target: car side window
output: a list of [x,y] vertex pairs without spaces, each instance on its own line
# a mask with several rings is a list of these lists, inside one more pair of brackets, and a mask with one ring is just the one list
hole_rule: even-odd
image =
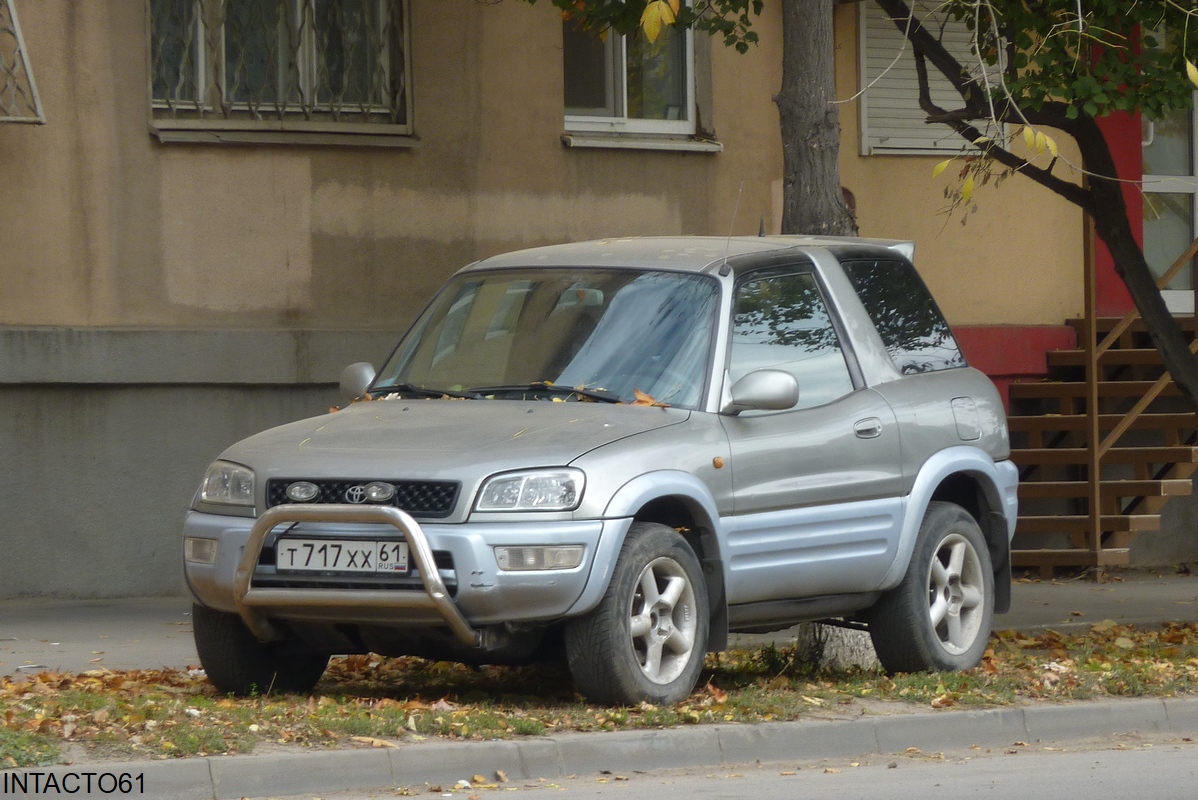
[[863,260],[845,262],[843,266],[883,341],[897,369],[905,375],[963,367],[966,363],[948,325],[919,275],[909,262],[896,260]]
[[841,346],[826,305],[813,275],[805,272],[748,276],[736,289],[729,370],[732,382],[757,369],[768,368],[785,370],[795,376],[799,386],[799,401],[796,408],[807,408],[827,403],[853,391],[853,384]]

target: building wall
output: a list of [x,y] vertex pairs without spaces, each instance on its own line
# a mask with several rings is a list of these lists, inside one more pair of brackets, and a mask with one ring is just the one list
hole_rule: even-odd
[[7,511],[0,525],[0,595],[101,596],[182,592],[180,522],[206,464],[231,442],[270,425],[323,412],[335,399],[339,368],[358,359],[377,364],[446,276],[472,260],[506,250],[568,240],[620,235],[757,232],[760,219],[774,219],[772,183],[780,171],[780,140],[772,97],[778,60],[776,43],[743,56],[715,47],[712,127],[727,147],[723,154],[572,148],[562,146],[561,20],[550,4],[483,4],[468,0],[412,0],[410,41],[415,148],[284,145],[161,144],[149,131],[146,0],[93,3],[46,0],[20,4],[21,19],[48,122],[45,126],[0,125],[0,272],[0,405],[6,420],[0,435],[0,502]]
[[771,183],[780,170],[780,147],[771,84],[777,53],[767,45],[742,58],[717,46],[714,126],[728,148],[725,154],[582,149],[562,147],[561,21],[549,4],[481,4],[468,0],[411,0],[411,45],[416,148],[393,148],[287,145],[160,144],[148,132],[145,0],[117,0],[102,4],[49,0],[21,5],[22,20],[49,124],[0,127],[0,159],[7,187],[0,195],[0,250],[10,266],[0,301],[0,322],[11,325],[393,329],[404,325],[448,274],[477,257],[531,245],[614,235],[728,232],[740,182],[745,185],[738,229],[757,231],[759,216],[773,218]]
[[[0,595],[98,596],[182,592],[178,526],[205,464],[231,442],[257,429],[326,410],[341,366],[360,359],[378,363],[444,277],[474,259],[520,247],[606,236],[777,232],[781,217],[781,147],[774,101],[780,75],[780,21],[775,3],[756,24],[762,43],[742,56],[714,41],[710,46],[711,128],[725,147],[719,154],[563,147],[561,18],[549,3],[410,0],[413,119],[417,147],[314,146],[297,137],[291,144],[161,144],[149,131],[146,0],[21,2],[21,19],[48,122],[45,126],[0,125],[0,405],[2,426]],[[954,325],[1056,325],[1081,308],[1081,215],[1026,181],[981,190],[967,225],[939,216],[943,180],[931,180],[932,157],[858,157],[855,103],[841,105],[843,181],[856,195],[862,235],[915,239],[918,264]],[[839,95],[856,92],[855,18],[849,5],[837,9]]]

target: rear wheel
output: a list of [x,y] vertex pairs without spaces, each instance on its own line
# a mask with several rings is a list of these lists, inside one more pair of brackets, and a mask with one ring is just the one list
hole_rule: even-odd
[[870,634],[881,665],[890,672],[938,671],[968,669],[977,665],[983,656],[990,633],[994,607],[994,578],[986,542],[976,522],[963,508],[951,503],[937,501],[930,503],[922,523],[906,576],[898,586],[886,593],[869,613]]
[[193,604],[193,625],[195,642],[200,661],[210,681],[219,691],[239,695],[307,692],[316,685],[328,665],[329,655],[316,652],[297,643],[287,642],[260,642],[237,615],[214,610],[198,604]]
[[672,529],[661,524],[636,522],[632,525],[618,559],[608,589],[598,606],[586,615],[570,621],[566,628],[566,652],[571,673],[579,690],[596,702],[631,706],[644,701],[660,704],[677,703],[691,694],[703,665],[709,626],[708,598],[699,560],[685,539]]

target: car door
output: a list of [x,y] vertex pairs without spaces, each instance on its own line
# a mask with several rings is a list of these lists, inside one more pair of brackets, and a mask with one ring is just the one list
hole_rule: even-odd
[[735,512],[723,521],[727,536],[730,604],[872,590],[892,563],[902,514],[900,441],[894,413],[884,398],[862,384],[836,318],[811,265],[756,271],[740,277],[736,283],[726,380],[728,386],[751,371],[764,368],[783,369],[794,375],[800,388],[797,406],[783,411],[752,410],[721,418],[730,446]]

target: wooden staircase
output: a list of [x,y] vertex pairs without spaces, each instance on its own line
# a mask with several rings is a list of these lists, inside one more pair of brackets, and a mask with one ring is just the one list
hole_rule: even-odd
[[[1012,460],[1020,467],[1020,510],[1012,552],[1014,566],[1038,567],[1049,576],[1055,567],[1104,567],[1128,564],[1131,542],[1137,535],[1160,530],[1162,509],[1172,497],[1192,494],[1191,476],[1198,470],[1198,416],[1172,381],[1136,312],[1119,319],[1096,316],[1096,272],[1092,261],[1086,265],[1085,319],[1069,321],[1076,329],[1080,349],[1047,353],[1048,377],[1043,381],[1010,385]],[[1198,237],[1158,280],[1158,289],[1167,286],[1182,269],[1189,269],[1198,287]],[[1198,293],[1194,316],[1177,320],[1189,340],[1191,352],[1198,352]]]
[[[1047,572],[1062,566],[1104,567],[1127,564],[1132,538],[1160,528],[1161,510],[1171,497],[1191,494],[1191,477],[1198,469],[1198,414],[1191,412],[1168,376],[1140,320],[1098,319],[1073,321],[1082,349],[1048,353],[1048,380],[1010,386],[1012,458],[1021,470],[1020,509],[1012,557],[1014,566],[1038,567]],[[1094,357],[1097,368],[1094,382],[1087,381],[1087,361]],[[1193,341],[1193,319],[1178,320]]]

